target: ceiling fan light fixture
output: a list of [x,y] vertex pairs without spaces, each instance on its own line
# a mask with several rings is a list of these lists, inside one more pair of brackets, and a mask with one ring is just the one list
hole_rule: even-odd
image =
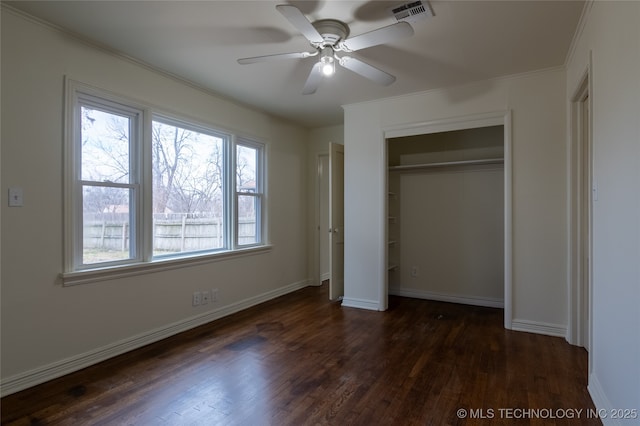
[[333,53],[333,49],[330,47],[325,47],[322,51],[320,59],[322,74],[327,77],[329,77],[335,74],[335,62]]

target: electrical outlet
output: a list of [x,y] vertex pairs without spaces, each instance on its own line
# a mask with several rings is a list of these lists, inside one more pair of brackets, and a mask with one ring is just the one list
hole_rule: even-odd
[[201,304],[202,302],[202,296],[201,292],[194,292],[192,296],[192,306],[197,306]]
[[411,269],[411,277],[418,277],[418,268],[417,266],[413,266]]
[[211,294],[210,291],[207,290],[202,292],[201,304],[203,305],[208,304],[211,298]]
[[218,302],[218,289],[212,289],[211,292],[211,301],[214,303]]

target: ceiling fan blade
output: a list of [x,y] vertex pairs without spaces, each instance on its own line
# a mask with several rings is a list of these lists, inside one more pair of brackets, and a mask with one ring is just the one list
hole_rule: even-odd
[[390,42],[413,35],[414,31],[410,24],[406,22],[398,22],[398,23],[387,26],[350,38],[340,43],[341,46],[346,47],[348,51],[355,51]]
[[311,94],[315,93],[321,82],[323,77],[321,69],[323,65],[319,62],[316,62],[311,71],[308,77],[302,92],[305,95]]
[[315,56],[319,53],[317,52],[298,52],[290,53],[276,54],[261,56],[245,58],[238,59],[237,62],[240,64],[249,64],[268,61],[284,59],[297,59],[310,57]]
[[286,19],[312,43],[323,43],[324,41],[323,37],[318,32],[316,29],[300,10],[294,6],[290,5],[277,5],[276,8]]
[[348,56],[344,56],[339,60],[339,64],[345,68],[382,85],[387,86],[391,84],[396,80],[395,76],[389,74],[358,59]]

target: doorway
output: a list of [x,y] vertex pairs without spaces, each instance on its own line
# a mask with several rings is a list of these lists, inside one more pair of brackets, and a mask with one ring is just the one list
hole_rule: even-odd
[[388,212],[389,293],[394,295],[497,308],[504,308],[504,130],[502,125],[387,139],[389,200]]
[[336,143],[330,143],[329,168],[329,236],[330,253],[329,262],[330,275],[329,286],[329,296],[331,300],[342,300],[344,293],[344,146]]
[[[511,155],[511,111],[482,114],[422,123],[411,124],[384,130],[383,135],[385,140],[396,138],[482,128],[494,126],[501,126],[503,136],[502,141],[503,165],[502,169],[503,179],[503,239],[502,243],[503,251],[503,288],[504,326],[508,329],[512,329],[512,223],[511,194],[512,190]],[[389,290],[389,275],[387,273],[381,293],[381,299],[387,309]],[[385,173],[387,180],[385,190],[385,200],[390,192],[390,182],[392,188],[394,183],[389,181],[389,172]],[[385,259],[388,266],[391,259],[389,245],[385,242]],[[384,163],[386,167],[389,163],[388,142],[386,145]],[[385,231],[385,236],[390,237],[390,226],[387,222]],[[411,267],[408,274],[420,274],[419,270],[415,271]],[[386,215],[389,216],[389,206],[385,205]],[[393,222],[392,218],[388,222]]]
[[316,178],[316,242],[317,253],[315,257],[318,284],[321,285],[328,281],[329,291],[329,299],[337,301],[342,300],[344,293],[344,148],[342,144],[329,143],[329,154],[319,154],[316,158],[317,171]]
[[329,259],[330,255],[329,236],[329,196],[329,154],[320,154],[317,158],[317,183],[316,187],[317,195],[318,239],[318,248],[319,282],[322,283],[330,279]]
[[570,319],[568,339],[570,343],[583,347],[589,352],[591,341],[591,305],[592,253],[592,210],[593,202],[597,196],[593,182],[592,165],[591,118],[591,102],[589,86],[589,74],[587,70],[572,98],[571,107],[571,236],[570,245],[571,249],[570,264],[571,271],[570,290]]

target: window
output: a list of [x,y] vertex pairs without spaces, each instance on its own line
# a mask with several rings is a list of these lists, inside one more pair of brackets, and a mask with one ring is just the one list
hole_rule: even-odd
[[223,249],[229,246],[225,233],[226,228],[224,187],[225,161],[224,151],[229,142],[229,136],[164,119],[155,119],[152,124],[153,240],[153,256],[160,256],[178,253]]
[[140,117],[141,111],[101,99],[80,95],[78,99],[76,111],[78,115],[79,136],[75,142],[76,157],[79,161],[79,178],[74,188],[78,209],[72,213],[75,222],[83,224],[75,261],[78,265],[90,265],[98,263],[116,263],[139,260],[136,230],[140,227],[137,216],[140,200],[140,178],[136,166],[138,158]]
[[262,150],[261,145],[242,140],[236,146],[236,155],[235,159],[236,169],[236,205],[237,219],[236,244],[239,246],[256,245],[261,243],[261,225],[260,220],[261,216],[262,196],[261,180]]
[[68,127],[66,162],[66,274],[131,265],[153,264],[163,261],[232,253],[237,250],[264,246],[264,144],[204,125],[163,114],[72,81],[68,81]]

